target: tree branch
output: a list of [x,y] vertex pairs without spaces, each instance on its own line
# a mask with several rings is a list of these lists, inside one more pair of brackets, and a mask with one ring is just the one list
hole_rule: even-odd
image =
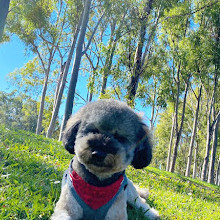
[[103,17],[105,13],[104,11],[100,18],[95,27],[93,31],[87,44],[87,45],[82,53],[82,56],[85,54],[89,47],[92,41],[94,35]]

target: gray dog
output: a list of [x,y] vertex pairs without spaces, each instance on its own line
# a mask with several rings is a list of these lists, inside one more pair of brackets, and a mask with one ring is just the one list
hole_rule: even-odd
[[150,163],[152,156],[152,146],[147,128],[138,115],[136,114],[124,103],[110,99],[111,100],[100,100],[96,102],[89,103],[78,111],[74,116],[70,118],[64,132],[63,141],[66,149],[71,153],[75,155],[70,164],[69,168],[65,173],[62,182],[62,188],[60,198],[56,205],[54,213],[51,218],[53,220],[76,220],[80,219],[93,220],[127,220],[127,203],[138,208],[142,208],[146,216],[150,219],[159,219],[158,212],[149,206],[144,199],[140,197],[141,193],[125,175],[125,170],[130,163],[134,168],[139,169],[146,167]]

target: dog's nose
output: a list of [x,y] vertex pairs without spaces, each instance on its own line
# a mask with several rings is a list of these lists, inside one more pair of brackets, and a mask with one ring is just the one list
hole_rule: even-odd
[[95,159],[100,162],[104,160],[107,154],[108,153],[106,153],[102,151],[96,151],[98,150],[94,151],[93,150],[92,155],[93,159]]

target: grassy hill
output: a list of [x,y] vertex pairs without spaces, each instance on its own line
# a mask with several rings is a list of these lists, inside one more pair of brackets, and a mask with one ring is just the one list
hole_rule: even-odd
[[[63,171],[67,168],[71,157],[63,148],[61,143],[24,131],[18,131],[10,130],[0,125],[0,219],[49,219],[53,211],[54,205],[59,198],[62,175]],[[162,219],[206,219],[215,220],[220,219],[220,188],[210,184],[175,174],[159,170],[151,167],[141,170],[136,170],[131,167],[127,171],[127,176],[135,183],[142,187],[148,188],[150,192],[148,203],[159,211]],[[128,207],[129,220],[144,219],[142,212]]]

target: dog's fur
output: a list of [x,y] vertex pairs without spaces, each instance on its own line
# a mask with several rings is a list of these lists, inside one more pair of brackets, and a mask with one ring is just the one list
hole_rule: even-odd
[[[73,162],[72,167],[81,177],[87,181],[87,179],[94,181],[97,186],[100,184],[106,185],[112,182],[119,174],[123,173],[127,166],[131,164],[134,168],[139,169],[146,167],[151,162],[152,154],[152,145],[149,137],[149,133],[147,127],[143,122],[140,117],[136,114],[124,103],[110,99],[111,100],[101,100],[89,103],[78,111],[74,116],[69,119],[63,137],[63,142],[67,150],[71,153],[76,155]],[[142,208],[146,216],[150,219],[155,219],[159,218],[158,212],[152,208],[140,197],[132,182],[128,179],[128,184],[126,189],[121,191],[117,198],[107,213],[105,220],[127,220],[127,202],[133,206],[138,208]],[[74,220],[81,219],[83,215],[83,210],[72,195],[70,188],[66,183],[62,188],[60,198],[56,205],[52,220]]]

